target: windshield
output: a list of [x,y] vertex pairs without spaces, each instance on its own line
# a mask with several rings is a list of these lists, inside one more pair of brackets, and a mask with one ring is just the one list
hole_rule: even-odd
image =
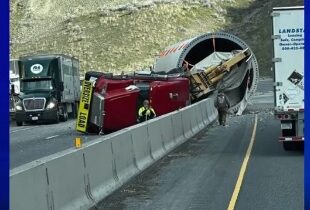
[[22,81],[21,84],[21,91],[24,92],[40,90],[51,90],[53,89],[51,80],[33,80],[31,81]]
[[21,67],[22,69],[22,76],[24,79],[38,77],[45,77],[52,76],[56,73],[54,72],[58,72],[58,59],[52,58],[46,59],[48,58],[44,59],[34,59],[24,60],[20,63],[22,63]]
[[17,74],[18,74],[18,60],[10,60],[10,73],[12,70],[12,73]]

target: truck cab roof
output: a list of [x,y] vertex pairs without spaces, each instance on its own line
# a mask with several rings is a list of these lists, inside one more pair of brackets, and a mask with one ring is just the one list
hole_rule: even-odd
[[274,7],[273,10],[289,10],[300,9],[304,9],[304,6],[293,6],[291,7]]
[[22,56],[18,59],[23,60],[36,59],[40,59],[55,58],[62,57],[74,59],[78,59],[72,56],[70,56],[63,54],[37,54],[35,55],[30,55]]

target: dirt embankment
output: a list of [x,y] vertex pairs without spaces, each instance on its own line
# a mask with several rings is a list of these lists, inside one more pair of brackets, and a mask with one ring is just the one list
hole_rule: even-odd
[[147,0],[143,1],[131,0],[109,0],[105,1],[97,0],[64,0],[11,0],[11,38],[10,45],[12,59],[24,54],[41,53],[62,53],[74,55],[80,59],[82,71],[95,70],[115,72],[124,71],[132,71],[150,66],[153,62],[156,55],[167,46],[202,33],[221,30],[233,33],[243,39],[250,45],[259,61],[261,75],[270,75],[271,45],[271,19],[269,14],[273,6],[284,6],[303,5],[303,1],[299,0],[188,0]]

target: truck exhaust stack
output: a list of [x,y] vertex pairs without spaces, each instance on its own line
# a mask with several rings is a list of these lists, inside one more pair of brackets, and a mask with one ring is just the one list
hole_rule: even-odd
[[[181,67],[187,63],[191,66],[193,66],[210,55],[214,52],[230,52],[238,50],[250,49],[248,45],[242,40],[234,35],[223,32],[216,32],[212,33],[207,33],[175,44],[162,51],[156,60],[154,66],[154,72],[165,72],[172,69]],[[244,102],[256,91],[259,74],[258,64],[254,54],[251,50],[251,56],[241,64],[238,64],[239,70],[226,75],[223,80],[216,89],[223,89],[228,96],[232,104],[231,111],[237,112],[241,105],[241,109],[245,109]]]

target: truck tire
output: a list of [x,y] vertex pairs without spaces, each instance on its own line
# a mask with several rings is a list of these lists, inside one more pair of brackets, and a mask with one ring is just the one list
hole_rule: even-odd
[[23,122],[21,121],[16,121],[16,125],[18,126],[22,126],[23,124]]
[[284,150],[289,151],[295,150],[295,146],[294,143],[296,142],[290,142],[292,141],[287,142],[289,141],[285,141],[284,140],[283,145]]
[[61,117],[60,115],[60,119],[63,123],[64,122],[68,120],[68,114],[66,106],[65,105],[62,109],[62,113],[63,113]]
[[55,123],[59,123],[60,119],[59,110],[58,112],[57,110],[56,115]]
[[67,121],[68,119],[68,113],[69,112],[65,111],[63,117],[63,121]]
[[73,119],[77,118],[79,106],[78,102],[73,104],[72,104],[74,112],[73,113]]
[[72,111],[68,116],[73,119],[75,119],[77,117],[78,113],[78,107],[79,109],[78,103],[73,103],[71,104],[72,110]]

